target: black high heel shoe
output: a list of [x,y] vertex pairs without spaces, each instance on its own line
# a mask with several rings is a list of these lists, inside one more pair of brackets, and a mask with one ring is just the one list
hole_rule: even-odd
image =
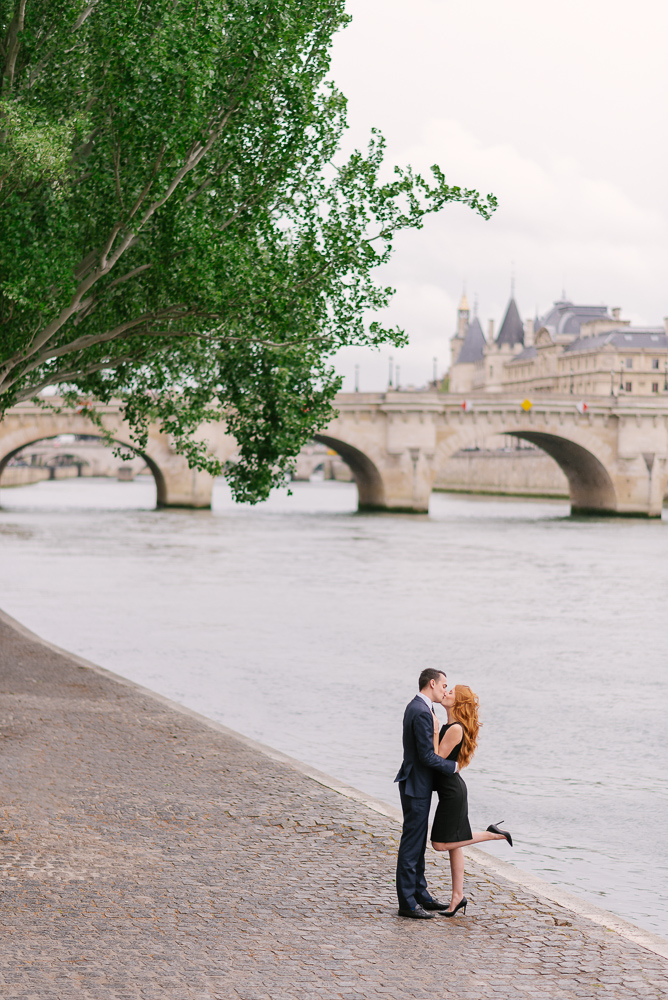
[[493,833],[502,835],[507,841],[512,848],[513,844],[511,834],[507,831],[500,829],[500,824],[503,820],[496,824],[492,824],[487,827],[487,832],[491,832]]
[[452,911],[441,911],[442,915],[449,918],[455,915],[459,909],[463,909],[463,915],[465,915],[466,910],[468,902],[467,898],[463,897],[462,899]]

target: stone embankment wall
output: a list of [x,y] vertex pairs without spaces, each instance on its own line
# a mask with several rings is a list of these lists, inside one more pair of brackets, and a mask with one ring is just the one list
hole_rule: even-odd
[[[115,455],[112,448],[107,447],[101,442],[68,442],[46,440],[25,448],[18,457],[26,464],[9,464],[3,469],[0,480],[0,488],[8,488],[30,485],[48,479],[67,479],[79,477],[103,477],[131,481],[138,475],[151,475],[143,457],[136,455],[125,461]],[[71,464],[58,465],[58,460],[70,460]]]
[[437,475],[434,489],[438,491],[482,493],[505,495],[558,497],[568,499],[569,491],[567,479],[555,461],[539,449],[495,450],[477,449],[457,452],[450,458]]
[[89,466],[82,466],[80,473],[77,466],[62,466],[53,468],[36,466],[9,466],[4,469],[0,481],[1,489],[31,485],[44,480],[53,479],[59,480],[77,478],[79,474],[82,478],[91,477],[115,478],[120,480],[131,481],[138,475],[152,475],[143,463],[143,459],[133,464],[129,463],[113,467],[109,466],[106,470],[97,470]]
[[[8,466],[3,472],[0,480],[0,484],[3,489],[6,488],[30,485],[50,478],[50,470],[47,468],[24,466]],[[58,478],[64,478],[65,473],[68,477],[77,475],[77,469],[73,467],[58,469]]]

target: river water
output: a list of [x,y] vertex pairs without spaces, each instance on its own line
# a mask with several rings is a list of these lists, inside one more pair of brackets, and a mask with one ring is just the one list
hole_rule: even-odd
[[2,491],[0,517],[0,607],[46,638],[398,806],[393,779],[401,759],[401,715],[424,665],[444,668],[450,682],[468,683],[480,694],[483,723],[479,751],[466,773],[473,829],[504,819],[517,845],[493,844],[489,851],[668,938],[668,789],[666,636],[668,584],[668,524],[635,520],[574,520],[566,503],[434,495],[429,516],[358,515],[355,485],[331,482],[300,484],[255,508],[234,506],[223,482],[216,486],[213,511],[155,511],[155,488],[149,479],[127,483],[83,479]]

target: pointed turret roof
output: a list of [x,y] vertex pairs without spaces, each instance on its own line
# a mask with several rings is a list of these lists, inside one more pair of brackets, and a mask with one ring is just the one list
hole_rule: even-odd
[[465,291],[463,291],[461,299],[459,304],[458,311],[460,312],[464,311],[469,312],[469,306]]
[[470,363],[474,363],[483,359],[486,342],[478,317],[477,317],[468,325],[463,343],[455,364]]
[[515,300],[511,298],[496,341],[497,345],[507,344],[513,346],[518,343],[524,344],[524,331],[523,326]]

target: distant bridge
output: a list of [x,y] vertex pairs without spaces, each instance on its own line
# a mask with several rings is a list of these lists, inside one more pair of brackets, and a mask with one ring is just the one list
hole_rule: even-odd
[[[315,438],[337,451],[350,467],[358,487],[360,509],[426,512],[438,470],[458,449],[476,447],[484,438],[502,434],[526,440],[541,448],[559,464],[568,479],[573,512],[660,517],[668,480],[668,398],[593,398],[583,413],[572,396],[534,399],[530,410],[523,409],[521,399],[485,393],[464,398],[432,392],[391,391],[384,393],[339,393],[335,404],[339,415]],[[159,506],[210,507],[213,481],[209,475],[188,469],[186,461],[176,454],[170,437],[154,426],[150,427],[147,449],[141,453],[155,476]],[[0,424],[0,473],[9,459],[29,443],[63,434],[95,434],[95,429],[83,412],[65,411],[59,415],[28,403],[9,410]],[[223,423],[201,428],[212,452],[224,461],[233,457],[237,446]],[[128,426],[123,423],[117,404],[99,407],[104,423],[117,441],[132,447]]]
[[[147,446],[140,453],[155,477],[158,506],[203,508],[210,507],[213,479],[207,474],[189,469],[186,461],[176,453],[171,438],[156,425],[150,425]],[[86,415],[85,410],[77,411],[68,408],[59,413],[27,402],[7,410],[0,424],[0,476],[8,461],[27,445],[64,434],[93,435],[100,432]],[[96,411],[101,417],[104,426],[118,443],[137,451],[132,445],[129,425],[122,420],[120,405],[114,403],[96,405]],[[236,449],[236,442],[226,432],[225,425],[213,424],[206,427],[206,438],[211,440],[212,450],[224,460],[232,456]],[[52,404],[58,405],[58,399],[51,399]]]

